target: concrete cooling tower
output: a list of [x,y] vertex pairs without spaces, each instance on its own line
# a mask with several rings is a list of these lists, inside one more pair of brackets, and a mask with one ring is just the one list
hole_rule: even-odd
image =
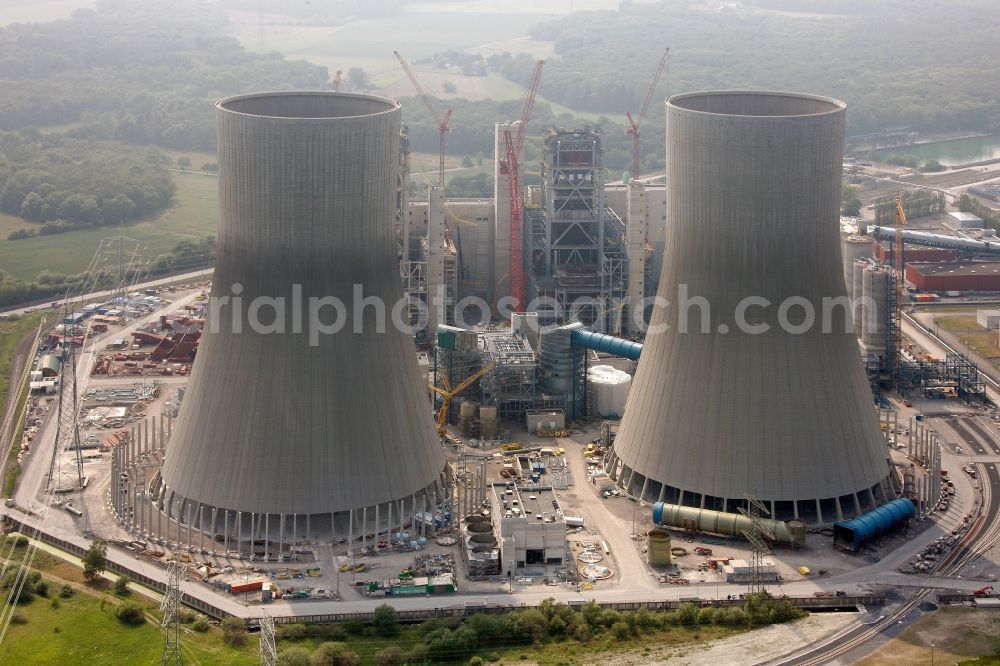
[[[446,463],[432,421],[410,334],[393,324],[392,307],[402,299],[393,235],[395,183],[399,148],[400,106],[393,101],[366,95],[292,92],[236,96],[217,103],[220,180],[220,227],[210,315],[159,479],[153,479],[157,504],[169,518],[231,544],[267,538],[287,543],[401,528],[416,513],[430,512],[449,497]],[[384,322],[380,322],[375,301],[385,304]]]
[[[828,98],[769,92],[711,92],[680,95],[667,100],[668,237],[658,297],[621,426],[606,470],[625,490],[643,499],[735,513],[750,493],[762,499],[777,519],[821,524],[858,514],[896,497],[894,479],[845,300],[824,315],[824,299],[846,296],[840,251],[839,216],[845,104]],[[808,325],[808,310],[815,312],[815,324]]]

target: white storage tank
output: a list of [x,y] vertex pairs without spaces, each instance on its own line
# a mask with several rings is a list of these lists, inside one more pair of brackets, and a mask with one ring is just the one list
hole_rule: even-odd
[[632,377],[628,373],[607,365],[598,365],[588,368],[588,390],[592,409],[599,417],[621,417],[624,411],[632,381]]

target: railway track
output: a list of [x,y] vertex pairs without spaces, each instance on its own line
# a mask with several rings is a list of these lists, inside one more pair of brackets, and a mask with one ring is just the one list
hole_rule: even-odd
[[[976,466],[982,480],[980,496],[982,500],[977,507],[977,513],[972,526],[960,542],[939,564],[933,574],[939,576],[948,576],[956,574],[964,567],[974,561],[994,547],[1000,540],[1000,495],[994,496],[993,488],[1000,492],[1000,472],[996,466],[988,467],[982,464]],[[844,655],[873,639],[917,608],[931,592],[932,588],[917,588],[908,600],[888,615],[882,616],[873,623],[856,628],[812,652],[795,656],[780,662],[781,666],[819,666]]]

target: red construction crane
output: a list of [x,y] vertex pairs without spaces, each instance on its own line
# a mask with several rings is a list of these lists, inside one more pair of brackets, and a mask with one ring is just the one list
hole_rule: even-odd
[[331,82],[331,90],[334,92],[339,92],[342,80],[342,70],[337,70],[335,75]]
[[539,60],[535,65],[530,83],[525,96],[520,120],[516,125],[516,135],[512,135],[510,124],[504,131],[505,159],[501,164],[501,171],[506,171],[509,184],[510,212],[510,236],[509,279],[511,294],[514,300],[512,311],[521,311],[526,299],[524,266],[523,261],[522,216],[522,198],[518,174],[520,154],[539,85],[544,60]]
[[647,111],[660,78],[667,61],[669,53],[669,47],[667,47],[664,52],[660,60],[653,79],[639,113],[638,117],[634,120],[630,112],[626,113],[630,125],[624,129],[626,133],[632,135],[633,145],[633,169],[632,178],[638,177],[641,164],[640,131],[640,126],[645,118]]
[[430,101],[430,97],[426,94],[409,65],[398,52],[394,50],[394,54],[422,100],[434,120],[438,123],[439,135],[439,186],[444,187],[445,135],[451,129],[449,125],[452,114],[451,108],[442,116]]

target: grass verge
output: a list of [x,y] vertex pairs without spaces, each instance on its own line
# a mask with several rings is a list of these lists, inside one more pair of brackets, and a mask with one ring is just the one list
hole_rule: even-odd
[[[30,315],[7,319],[0,321],[0,411],[7,403],[9,391],[19,390],[14,409],[14,414],[20,414],[27,399],[26,387],[11,386],[11,380],[21,379],[11,377],[13,352],[19,341],[27,335],[32,335],[36,330],[42,317],[42,313],[34,313]],[[2,475],[4,482],[4,497],[10,497],[20,471],[16,456],[16,448],[20,441],[21,425],[14,432],[9,443],[10,455]]]
[[[197,241],[209,235],[216,235],[218,227],[218,180],[216,176],[193,173],[172,172],[177,187],[174,206],[155,219],[141,221],[124,228],[125,235],[139,241],[138,261],[151,261],[159,255],[168,253],[181,241]],[[106,227],[46,236],[40,236],[9,242],[4,234],[0,239],[0,264],[8,273],[25,280],[33,282],[42,270],[70,275],[79,273],[86,269],[103,239],[117,235],[117,228]],[[114,270],[112,263],[116,260],[112,253],[106,253],[102,267]]]

